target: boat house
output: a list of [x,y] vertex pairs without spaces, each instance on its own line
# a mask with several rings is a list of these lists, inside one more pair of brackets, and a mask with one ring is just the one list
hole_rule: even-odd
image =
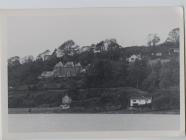
[[152,104],[152,97],[150,96],[132,96],[134,97],[130,97],[130,107],[134,107],[147,106]]

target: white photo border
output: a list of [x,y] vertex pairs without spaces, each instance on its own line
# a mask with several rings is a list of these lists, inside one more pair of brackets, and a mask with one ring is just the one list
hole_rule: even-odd
[[[6,46],[6,17],[9,15],[34,15],[32,14],[41,15],[47,15],[52,13],[52,14],[56,13],[57,14],[59,13],[60,9],[43,9],[37,10],[39,9],[33,10],[1,10],[0,13],[0,45],[1,47],[0,54],[1,74],[1,82],[0,86],[1,90],[1,108],[2,116],[1,114],[2,120],[1,118],[2,126],[2,133],[3,139],[13,139],[18,138],[16,139],[29,138],[82,138],[116,138],[128,137],[161,136],[184,136],[185,134],[185,87],[184,89],[185,83],[184,81],[185,77],[184,69],[185,60],[184,37],[185,31],[184,33],[184,10],[182,5],[181,7],[181,11],[180,9],[182,22],[180,22],[180,27],[183,27],[180,31],[180,85],[180,131],[148,131],[112,131],[90,132],[64,132],[56,133],[58,132],[52,133],[27,133],[18,133],[12,134],[14,133],[8,133],[8,119],[7,121],[8,115],[8,95],[7,90],[8,92],[7,81],[7,60],[6,53],[7,55]],[[121,7],[119,8],[125,8],[125,6]],[[180,4],[178,5],[174,5],[176,6],[180,6]],[[163,5],[158,5],[161,6]]]

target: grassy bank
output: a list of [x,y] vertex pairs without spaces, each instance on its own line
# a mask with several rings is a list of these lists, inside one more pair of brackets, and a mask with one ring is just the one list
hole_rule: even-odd
[[[164,113],[162,112],[168,113],[172,113],[174,114],[179,112],[179,106],[180,101],[179,96],[179,88],[174,87],[167,89],[161,89],[151,92],[146,92],[139,89],[128,87],[120,87],[116,88],[99,88],[81,89],[71,92],[74,94],[70,94],[72,101],[71,108],[68,110],[61,110],[59,107],[61,104],[62,97],[69,91],[67,90],[38,90],[30,91],[32,90],[17,91],[19,90],[9,92],[9,101],[8,99],[9,107],[9,113],[152,113],[157,112]],[[152,96],[153,100],[152,103],[152,108],[136,110],[134,111],[128,111],[127,109],[129,105],[129,100],[131,96],[136,96],[136,95],[140,96],[147,95]],[[28,109],[31,108],[31,110]]]

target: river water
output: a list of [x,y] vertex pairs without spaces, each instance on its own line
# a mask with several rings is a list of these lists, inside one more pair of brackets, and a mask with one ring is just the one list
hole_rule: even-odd
[[107,130],[105,131],[126,130],[137,130],[141,131],[146,130],[179,130],[179,115],[172,115],[168,114],[164,115],[158,114],[119,114],[121,115],[113,114],[60,114],[9,114],[8,117],[8,128],[9,132],[50,132],[73,131],[102,131]]

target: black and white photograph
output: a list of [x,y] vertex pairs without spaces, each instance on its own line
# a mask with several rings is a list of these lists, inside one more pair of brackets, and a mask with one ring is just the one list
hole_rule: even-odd
[[179,131],[181,121],[180,117],[184,93],[182,88],[183,82],[183,62],[184,56],[183,41],[181,38],[181,32],[183,32],[183,9],[180,7],[142,7],[140,8],[92,8],[62,9],[58,11],[38,14],[34,13],[17,12],[16,14],[6,16],[6,61],[7,65],[8,131],[12,133],[31,132],[91,131]]

